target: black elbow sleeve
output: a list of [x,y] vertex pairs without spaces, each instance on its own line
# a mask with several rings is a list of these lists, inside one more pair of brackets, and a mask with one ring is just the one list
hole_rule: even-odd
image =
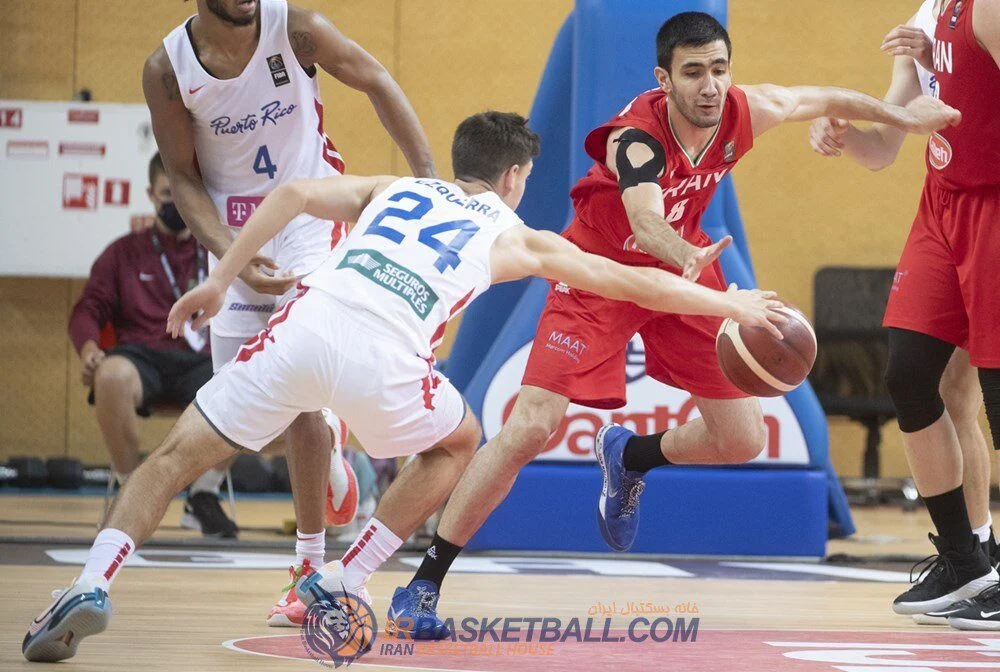
[[[634,128],[629,128],[614,141],[618,146],[616,153],[616,163],[619,173],[618,184],[621,192],[636,185],[647,182],[658,183],[660,176],[665,169],[666,161],[665,153],[661,144],[647,132]],[[654,156],[641,165],[635,167],[628,156],[628,148],[634,144],[640,144],[649,148]]]

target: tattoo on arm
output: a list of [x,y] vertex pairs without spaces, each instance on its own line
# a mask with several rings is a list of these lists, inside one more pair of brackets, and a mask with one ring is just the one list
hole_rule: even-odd
[[175,74],[171,71],[166,71],[161,76],[161,81],[167,96],[168,100],[175,101],[181,98],[180,92]]
[[316,51],[316,44],[310,32],[306,31],[293,31],[290,37],[290,41],[294,52],[297,58],[301,60],[306,60],[311,61],[315,55]]

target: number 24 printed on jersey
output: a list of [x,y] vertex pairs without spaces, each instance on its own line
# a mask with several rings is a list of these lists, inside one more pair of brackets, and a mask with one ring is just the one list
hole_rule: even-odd
[[[449,268],[457,268],[461,262],[460,251],[481,228],[468,219],[443,222],[420,229],[418,237],[419,242],[435,251],[439,255],[433,266],[442,274]],[[399,230],[381,223],[387,218],[392,217],[405,221],[421,220],[434,207],[430,199],[412,191],[402,191],[389,196],[388,200],[393,202],[412,201],[413,203],[408,210],[400,207],[387,207],[375,216],[363,235],[378,235],[400,245],[406,235]],[[449,244],[437,239],[440,235],[450,231],[458,231]]]

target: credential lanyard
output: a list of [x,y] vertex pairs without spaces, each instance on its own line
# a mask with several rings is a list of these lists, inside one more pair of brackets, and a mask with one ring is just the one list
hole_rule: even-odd
[[[168,261],[157,232],[152,229],[152,242],[154,249],[159,256],[160,263],[171,285],[176,300],[182,296],[182,292],[177,282],[176,277]],[[203,283],[207,275],[207,254],[201,245],[196,244],[198,285]]]

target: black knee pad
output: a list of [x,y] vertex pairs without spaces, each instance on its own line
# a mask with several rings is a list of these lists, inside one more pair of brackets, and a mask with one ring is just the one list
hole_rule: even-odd
[[979,377],[983,394],[985,410],[991,431],[995,451],[1000,449],[1000,369],[979,369]]
[[890,395],[896,408],[899,427],[903,432],[910,433],[924,429],[938,420],[944,412],[945,406],[939,392],[940,380],[954,349],[953,345],[926,335],[906,330],[890,329],[889,346],[889,357],[885,380]]

